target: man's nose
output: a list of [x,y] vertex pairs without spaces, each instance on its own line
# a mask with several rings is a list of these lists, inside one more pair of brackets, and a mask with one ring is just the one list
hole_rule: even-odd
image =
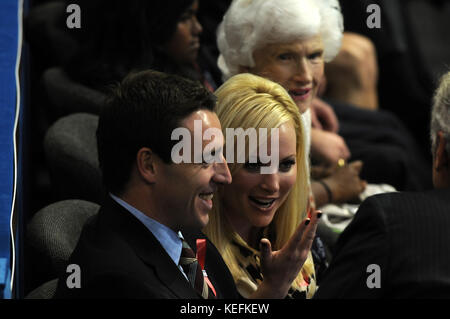
[[232,180],[231,174],[229,170],[228,165],[224,157],[222,163],[215,163],[215,173],[213,179],[216,183],[221,184],[229,184],[233,181]]

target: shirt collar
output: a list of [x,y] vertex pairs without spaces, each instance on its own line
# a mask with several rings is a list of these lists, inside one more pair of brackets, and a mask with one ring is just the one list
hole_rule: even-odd
[[168,227],[160,223],[146,215],[140,211],[123,200],[114,195],[110,193],[110,196],[120,205],[136,217],[139,221],[143,223],[146,227],[155,237],[160,243],[164,249],[177,266],[180,259],[182,248],[182,241],[183,237],[180,231],[177,233]]

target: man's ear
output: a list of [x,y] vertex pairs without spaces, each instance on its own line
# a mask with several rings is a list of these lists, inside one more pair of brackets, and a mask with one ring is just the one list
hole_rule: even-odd
[[437,172],[443,169],[449,170],[449,154],[447,153],[446,146],[447,142],[442,131],[439,131],[436,138],[436,148],[434,160],[434,168]]
[[138,152],[136,158],[136,164],[139,175],[144,181],[150,184],[155,183],[156,179],[156,156],[148,147],[142,147]]

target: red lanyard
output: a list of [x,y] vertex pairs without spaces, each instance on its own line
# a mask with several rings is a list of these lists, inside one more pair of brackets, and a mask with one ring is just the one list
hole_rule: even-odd
[[196,257],[201,268],[203,272],[204,279],[216,297],[217,297],[216,291],[215,291],[214,287],[207,276],[207,274],[205,270],[205,266],[206,246],[206,239],[197,239],[196,242],[197,250]]

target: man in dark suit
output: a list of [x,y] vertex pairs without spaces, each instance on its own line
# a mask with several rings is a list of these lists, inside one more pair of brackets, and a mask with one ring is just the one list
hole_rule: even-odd
[[[100,166],[102,170],[104,183],[109,193],[98,214],[87,223],[83,230],[79,241],[68,263],[80,266],[80,285],[71,284],[71,273],[63,274],[60,278],[55,298],[171,298],[195,299],[200,298],[233,298],[237,296],[233,279],[219,253],[213,245],[199,230],[208,222],[208,213],[212,207],[212,196],[219,184],[231,183],[231,176],[222,152],[223,140],[220,123],[214,112],[215,97],[199,84],[179,77],[151,71],[144,71],[127,77],[115,90],[100,116],[97,137]],[[174,153],[174,147],[178,142],[173,139],[173,133],[178,127],[191,135],[183,137],[183,142],[194,142],[192,154],[189,148],[184,148]],[[202,136],[208,130],[215,132],[207,142],[201,139],[199,144],[194,141],[200,131]],[[174,154],[183,155],[183,159],[192,159],[175,165]],[[223,161],[204,161],[209,153]],[[205,248],[196,253],[197,243]],[[193,254],[189,257],[184,256],[186,251]],[[199,151],[201,162],[191,160],[198,159]],[[183,261],[189,261],[187,269]]]
[[450,298],[450,102],[450,72],[442,77],[440,85],[434,96],[431,125],[431,131],[433,162],[433,182],[435,190],[420,192],[383,194],[368,198],[360,207],[352,222],[341,235],[337,243],[334,257],[315,296],[317,298]]

